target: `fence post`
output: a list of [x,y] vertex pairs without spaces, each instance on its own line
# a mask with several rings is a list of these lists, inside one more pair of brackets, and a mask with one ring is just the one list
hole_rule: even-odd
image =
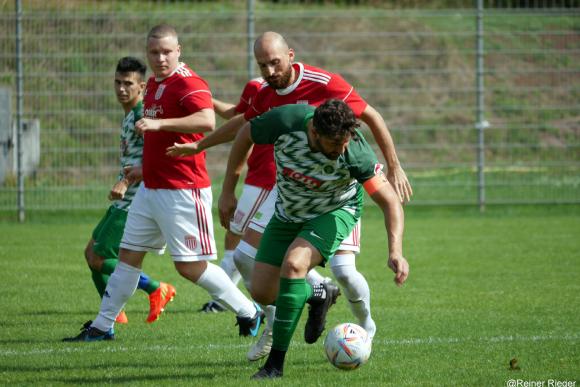
[[23,104],[23,76],[22,53],[22,7],[21,0],[16,0],[16,52],[17,74],[17,91],[16,122],[17,168],[17,201],[18,221],[22,223],[25,219],[24,194],[23,154],[22,139]]
[[255,38],[255,16],[254,14],[255,4],[254,0],[247,0],[247,66],[248,80],[254,78],[254,61],[253,46]]
[[485,159],[484,130],[490,125],[484,118],[484,65],[483,61],[484,57],[483,18],[483,10],[484,12],[483,0],[477,0],[476,25],[477,23],[476,40],[476,122],[475,127],[478,133],[477,156],[478,190],[478,201],[480,212],[484,212],[486,199],[485,196],[485,177],[484,173]]

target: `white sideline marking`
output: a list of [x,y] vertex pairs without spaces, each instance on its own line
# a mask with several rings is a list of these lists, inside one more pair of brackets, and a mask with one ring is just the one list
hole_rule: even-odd
[[[104,353],[126,352],[137,351],[150,351],[154,352],[163,351],[191,351],[192,348],[200,350],[212,350],[248,348],[252,343],[242,344],[212,344],[201,346],[171,346],[157,345],[141,347],[125,347],[111,346],[96,347],[105,343],[96,343],[69,343],[70,347],[60,348],[53,348],[26,350],[6,349],[0,350],[0,356],[20,356],[73,353],[92,351]],[[533,342],[554,340],[555,341],[576,341],[580,339],[580,332],[574,334],[554,335],[514,336],[473,337],[457,338],[434,337],[402,339],[394,339],[374,340],[373,345],[381,344],[384,345],[428,345],[447,344],[470,343],[493,343],[516,342]],[[292,347],[305,347],[309,345],[305,343],[292,343]]]

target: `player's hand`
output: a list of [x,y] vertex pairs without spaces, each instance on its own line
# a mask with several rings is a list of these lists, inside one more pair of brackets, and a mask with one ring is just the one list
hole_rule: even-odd
[[203,151],[199,147],[199,142],[194,142],[192,143],[174,143],[174,145],[167,148],[166,153],[167,156],[176,157],[194,155]]
[[218,207],[219,213],[220,223],[225,229],[229,230],[230,222],[237,206],[237,200],[235,196],[236,195],[226,194],[223,191],[219,198],[218,203]]
[[138,134],[142,135],[146,131],[159,131],[161,126],[161,124],[160,120],[156,120],[147,118],[143,118],[141,119],[135,123],[135,129]]
[[142,170],[142,166],[138,165],[139,166],[126,166],[123,168],[123,172],[125,177],[130,185],[140,182],[143,178]]
[[126,179],[122,179],[116,183],[115,184],[110,191],[108,197],[109,200],[118,200],[123,199],[124,195],[127,190],[129,183]]
[[388,168],[387,174],[387,178],[395,190],[400,199],[401,203],[409,202],[410,198],[413,194],[412,189],[404,170],[399,166],[395,168]]
[[397,286],[401,286],[406,280],[409,274],[409,265],[406,259],[402,256],[394,257],[389,256],[388,263],[389,268],[395,273],[394,281]]

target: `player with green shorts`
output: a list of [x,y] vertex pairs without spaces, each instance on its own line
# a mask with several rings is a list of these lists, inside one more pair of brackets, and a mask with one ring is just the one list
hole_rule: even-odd
[[[328,100],[317,108],[307,105],[287,105],[273,109],[251,121],[240,130],[232,147],[222,191],[231,192],[242,171],[245,159],[252,144],[273,144],[276,167],[278,196],[275,213],[265,230],[258,251],[251,284],[251,295],[259,304],[276,304],[272,349],[265,364],[252,378],[257,379],[282,377],[285,356],[305,304],[311,305],[305,329],[306,342],[315,342],[324,329],[327,311],[339,295],[338,288],[331,284],[309,285],[305,280],[306,271],[318,265],[323,266],[333,255],[341,241],[349,234],[361,215],[363,200],[363,187],[383,211],[388,238],[388,265],[395,273],[395,282],[401,286],[409,274],[408,264],[402,253],[402,244],[404,216],[400,201],[395,191],[386,178],[371,148],[357,128],[358,124],[354,113],[342,100]],[[226,228],[232,214],[220,208],[220,221]]]

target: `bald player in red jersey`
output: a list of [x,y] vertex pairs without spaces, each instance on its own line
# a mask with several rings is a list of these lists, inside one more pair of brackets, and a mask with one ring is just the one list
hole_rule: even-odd
[[[255,57],[265,82],[256,96],[252,105],[243,116],[236,116],[211,135],[196,143],[181,145],[177,144],[169,149],[169,153],[174,155],[191,154],[232,139],[239,128],[249,120],[277,106],[301,103],[317,106],[332,98],[343,100],[349,105],[357,117],[368,125],[388,165],[387,177],[397,192],[401,201],[409,200],[412,191],[406,176],[399,163],[391,136],[383,119],[377,111],[359,96],[355,89],[339,75],[311,66],[300,63],[294,63],[294,51],[289,47],[282,36],[274,32],[266,32],[257,39],[254,46]],[[372,338],[375,334],[376,326],[370,314],[370,291],[364,277],[356,270],[355,255],[360,249],[360,225],[356,226],[351,235],[344,240],[336,254],[330,261],[332,273],[342,287],[354,314]],[[244,278],[251,276],[255,256],[262,233],[272,214],[276,197],[275,187],[270,196],[262,206],[250,224],[234,254],[236,265]],[[266,145],[255,145],[248,160],[248,171],[245,183],[265,187],[275,181],[275,167],[272,146]],[[235,185],[225,181],[219,202],[221,224],[227,227],[236,205],[236,199],[234,193]],[[261,339],[265,344],[259,355],[266,355],[270,345],[263,336],[269,332],[269,322]],[[266,310],[267,315],[272,312]]]
[[204,132],[212,131],[216,125],[210,89],[206,82],[185,64],[179,61],[181,50],[175,29],[167,25],[157,25],[147,35],[147,57],[154,75],[148,81],[144,97],[144,117],[135,124],[136,130],[144,135],[143,163],[143,181],[136,194],[129,212],[121,243],[120,260],[108,283],[98,315],[92,323],[86,324],[80,335],[66,341],[96,341],[114,338],[113,327],[115,319],[137,287],[143,260],[148,251],[162,254],[167,244],[177,271],[185,278],[206,290],[210,295],[236,314],[240,335],[251,335],[256,336],[263,317],[261,309],[244,295],[220,267],[209,262],[217,258],[213,231],[211,182],[206,169],[204,153],[176,159],[166,155],[166,148],[176,142],[189,142],[201,140]]

